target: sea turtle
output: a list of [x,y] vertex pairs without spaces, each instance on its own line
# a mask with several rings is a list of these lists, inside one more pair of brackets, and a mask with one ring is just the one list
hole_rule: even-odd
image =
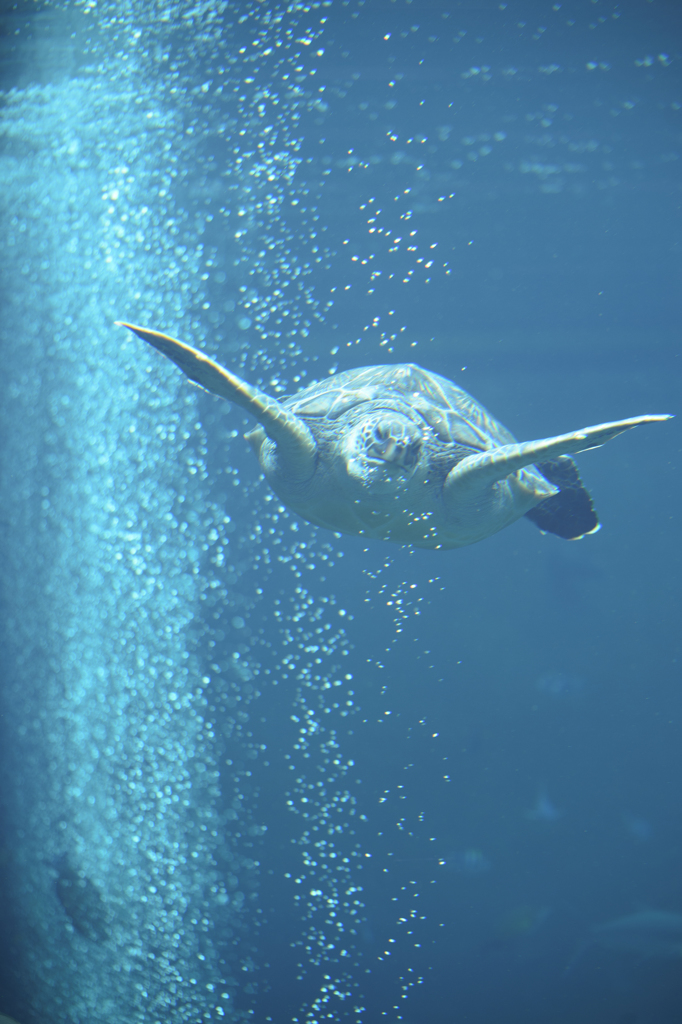
[[172,360],[192,381],[248,411],[260,424],[246,436],[254,448],[269,484],[290,509],[310,522],[335,531],[430,548],[454,548],[480,541],[525,515],[543,530],[574,540],[599,529],[597,516],[570,454],[597,447],[631,427],[670,418],[665,415],[647,415],[588,427],[573,433],[521,443],[471,396],[447,379],[413,364],[371,366],[344,371],[282,400],[274,399],[190,346],[155,331],[120,322]]

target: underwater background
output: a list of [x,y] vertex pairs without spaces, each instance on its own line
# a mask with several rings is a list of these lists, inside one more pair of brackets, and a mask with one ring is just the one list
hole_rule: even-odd
[[446,552],[411,549],[318,530],[288,512],[268,488],[242,435],[253,423],[238,409],[189,385],[178,370],[113,321],[124,319],[183,338],[276,397],[353,366],[413,361],[462,385],[521,439],[551,436],[601,421],[680,410],[682,10],[676,0],[452,0],[322,0],[310,3],[251,0],[4,0],[0,9],[1,398],[0,517],[0,1010],[23,1024],[196,1024],[213,1021],[451,1024],[678,1024],[682,1019],[682,881],[679,425],[648,425],[577,459],[604,528],[575,544],[541,533],[525,519],[476,546]]

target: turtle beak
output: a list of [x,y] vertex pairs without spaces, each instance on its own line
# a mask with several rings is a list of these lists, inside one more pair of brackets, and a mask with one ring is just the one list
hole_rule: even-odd
[[349,477],[365,486],[394,486],[402,478],[411,476],[418,465],[422,444],[422,432],[407,417],[391,411],[379,417],[368,417],[349,432],[342,447],[345,455],[345,468]]
[[418,463],[422,444],[422,431],[404,415],[390,413],[378,419],[365,433],[365,458],[377,468],[381,467],[390,472],[397,471],[404,475],[411,475]]
[[366,461],[377,468],[381,466],[387,470],[394,470],[410,475],[417,465],[421,444],[410,439],[390,437],[376,441],[366,450]]
[[375,443],[371,449],[371,457],[387,462],[392,462],[396,460],[400,454],[398,443],[394,437],[389,437],[383,444]]

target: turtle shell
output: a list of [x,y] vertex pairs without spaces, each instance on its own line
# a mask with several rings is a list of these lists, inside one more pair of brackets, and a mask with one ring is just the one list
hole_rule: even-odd
[[321,418],[332,422],[357,405],[368,402],[381,402],[387,409],[406,403],[420,415],[443,443],[467,445],[482,450],[516,442],[515,437],[479,403],[465,391],[447,379],[413,364],[399,364],[366,367],[345,371],[324,381],[315,383],[282,403],[303,420]]

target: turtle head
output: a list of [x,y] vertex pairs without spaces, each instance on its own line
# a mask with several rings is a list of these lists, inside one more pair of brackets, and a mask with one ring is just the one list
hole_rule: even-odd
[[418,425],[406,415],[390,409],[378,409],[361,419],[352,426],[341,445],[341,453],[348,475],[368,486],[410,478],[418,466],[423,444],[423,435]]

